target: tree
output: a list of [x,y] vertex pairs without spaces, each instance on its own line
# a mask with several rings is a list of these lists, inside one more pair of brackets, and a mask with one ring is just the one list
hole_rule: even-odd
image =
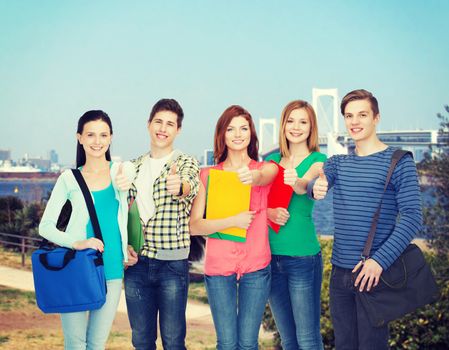
[[[436,252],[437,259],[441,264],[435,267],[439,277],[449,277],[449,268],[448,264],[444,264],[447,260],[449,252],[449,116],[443,116],[440,112],[436,115],[440,121],[439,140],[442,142],[439,146],[439,152],[432,158],[426,158],[420,166],[420,168],[425,174],[431,186],[430,190],[434,199],[434,205],[424,209],[425,231],[426,236],[430,237],[430,243],[432,247]],[[449,115],[449,106],[445,105],[445,110]]]

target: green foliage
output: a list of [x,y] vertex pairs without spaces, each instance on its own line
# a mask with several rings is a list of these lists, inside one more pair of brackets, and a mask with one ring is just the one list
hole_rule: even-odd
[[0,336],[0,345],[4,343],[7,343],[9,341],[9,337],[7,336]]
[[21,210],[24,206],[23,202],[18,198],[13,196],[7,196],[5,197],[0,197],[0,225],[6,224],[10,224],[14,219],[15,215],[16,212]]
[[[0,232],[30,237],[37,237],[38,235],[37,229],[44,210],[44,204],[36,202],[30,203],[24,203],[18,198],[11,196],[7,197],[0,197]],[[8,241],[14,243],[20,243],[20,238],[9,238]],[[10,247],[17,250],[19,247],[11,245]]]

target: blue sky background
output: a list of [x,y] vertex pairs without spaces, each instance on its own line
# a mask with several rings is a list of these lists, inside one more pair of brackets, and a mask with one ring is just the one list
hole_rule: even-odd
[[88,109],[104,109],[112,118],[114,129],[113,153],[126,159],[134,157],[148,150],[149,143],[146,128],[147,117],[153,104],[161,97],[175,97],[184,108],[185,118],[182,132],[176,143],[177,147],[199,157],[205,148],[211,147],[215,122],[229,104],[240,104],[249,110],[255,119],[279,117],[282,107],[291,100],[299,98],[311,101],[312,88],[338,88],[340,97],[350,90],[362,87],[373,92],[379,99],[382,119],[379,130],[427,128],[438,128],[436,112],[443,112],[443,105],[449,104],[449,1],[414,1],[201,1],[197,0],[181,1],[16,1],[0,0],[0,149],[12,149],[14,159],[26,153],[45,156],[48,150],[55,149],[64,163],[72,163],[75,156],[75,136],[77,119]]

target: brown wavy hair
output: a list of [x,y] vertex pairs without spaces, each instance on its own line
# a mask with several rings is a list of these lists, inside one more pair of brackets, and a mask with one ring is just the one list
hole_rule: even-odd
[[214,142],[214,159],[216,164],[223,162],[227,157],[228,153],[225,141],[225,134],[228,127],[234,117],[240,116],[244,118],[248,121],[250,129],[250,142],[247,149],[248,156],[252,159],[258,161],[258,140],[255,127],[250,113],[242,107],[237,105],[232,105],[225,110],[217,122],[215,131]]
[[307,140],[307,145],[310,152],[319,151],[318,127],[317,120],[315,112],[313,108],[308,102],[301,100],[296,100],[291,102],[286,106],[282,112],[281,117],[279,135],[279,142],[280,152],[283,157],[290,157],[289,143],[286,137],[285,132],[285,127],[287,123],[289,117],[292,111],[296,109],[305,109],[309,117],[310,125],[310,133]]

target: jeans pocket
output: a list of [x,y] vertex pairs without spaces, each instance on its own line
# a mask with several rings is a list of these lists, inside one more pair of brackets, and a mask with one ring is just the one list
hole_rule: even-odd
[[168,261],[166,266],[168,270],[175,274],[180,276],[184,276],[188,275],[189,266],[188,263],[187,259],[183,259],[185,260],[180,260]]

